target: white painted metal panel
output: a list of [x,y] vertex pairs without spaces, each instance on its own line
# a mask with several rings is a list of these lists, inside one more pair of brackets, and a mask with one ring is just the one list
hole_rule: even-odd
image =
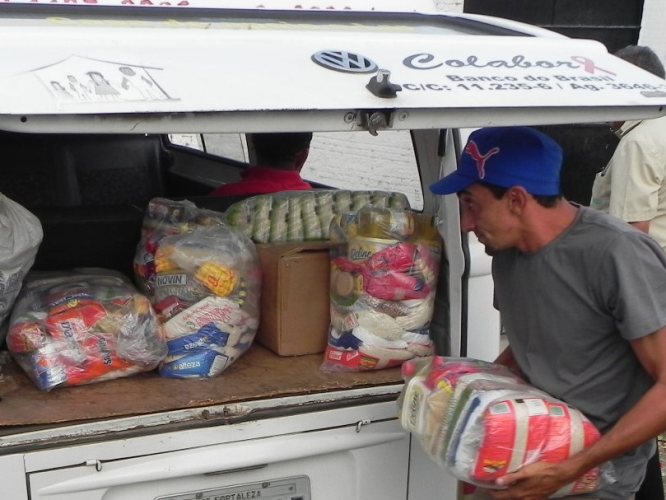
[[459,0],[411,0],[407,6],[403,0],[308,0],[304,1],[286,0],[261,0],[254,3],[243,0],[2,0],[6,4],[25,4],[62,5],[86,7],[121,7],[125,9],[148,9],[153,8],[182,9],[209,9],[213,8],[244,9],[250,8],[285,10],[307,10],[314,9],[370,11],[378,10],[403,12],[407,10],[428,12],[437,9],[450,8],[461,10],[463,3]]
[[[312,498],[325,500],[378,498],[401,500],[406,498],[409,449],[409,437],[400,427],[396,420],[388,422],[372,423],[357,430],[354,426],[254,440],[191,449],[178,452],[140,457],[102,464],[101,470],[88,466],[82,466],[36,473],[30,475],[31,500],[102,500],[151,500],[160,496],[291,476],[306,475],[310,479]],[[245,466],[250,470],[237,470]]]
[[[104,116],[122,113],[170,114],[241,111],[246,112],[375,109],[430,110],[442,114],[442,110],[521,110],[557,108],[568,112],[567,120],[593,107],[635,107],[650,115],[662,113],[666,100],[666,82],[608,54],[599,42],[550,37],[482,36],[484,25],[454,22],[464,17],[426,16],[423,26],[409,21],[383,25],[379,13],[376,27],[308,19],[302,21],[260,20],[142,18],[138,19],[51,17],[44,19],[0,22],[0,50],[11,55],[0,68],[0,115],[99,115],[96,122],[103,122]],[[390,71],[390,80],[401,87],[395,98],[377,97],[365,87],[375,72],[359,73],[336,71],[315,62],[312,58],[322,51],[339,51],[361,55],[378,67]],[[348,62],[343,53],[340,64]]]
[[[62,467],[79,463],[83,460],[114,460],[129,456],[151,453],[156,453],[237,440],[242,435],[244,440],[296,432],[310,431],[323,427],[355,424],[360,421],[376,421],[396,418],[397,408],[395,401],[361,404],[364,396],[375,394],[390,394],[396,398],[402,386],[385,386],[354,390],[338,391],[306,397],[285,397],[249,402],[243,405],[224,405],[187,410],[173,411],[141,416],[82,423],[77,425],[62,425],[54,428],[13,434],[0,438],[5,454],[27,449],[34,451],[25,455],[26,471],[34,471],[52,467]],[[292,408],[289,416],[246,417],[247,421],[238,422],[219,420],[227,413],[231,416],[241,414],[238,407],[250,415],[252,410],[267,408],[277,412],[282,408]],[[318,400],[323,405],[335,405],[336,401],[349,407],[323,411],[308,407],[308,401]],[[188,424],[200,424],[201,428],[188,429],[184,426]],[[68,444],[55,452],[47,447]],[[141,437],[127,437],[132,431]]]
[[17,455],[0,457],[0,467],[2,482],[0,489],[0,495],[3,499],[20,500],[28,500],[28,496],[26,480],[22,456]]
[[412,436],[410,458],[409,489],[408,500],[451,500],[460,498],[460,484],[458,480],[442,467],[437,465],[425,452],[418,439]]

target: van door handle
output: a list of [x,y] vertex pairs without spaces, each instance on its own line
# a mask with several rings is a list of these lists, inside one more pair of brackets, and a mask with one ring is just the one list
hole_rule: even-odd
[[401,432],[377,433],[357,433],[353,427],[348,433],[341,434],[339,430],[307,433],[223,444],[159,455],[145,461],[138,459],[129,459],[129,464],[110,470],[108,463],[100,473],[67,480],[43,487],[39,491],[39,495],[50,495],[94,490],[123,485],[217,472],[224,469],[254,467],[270,463],[297,459],[362,448],[391,442],[406,438],[407,433]]

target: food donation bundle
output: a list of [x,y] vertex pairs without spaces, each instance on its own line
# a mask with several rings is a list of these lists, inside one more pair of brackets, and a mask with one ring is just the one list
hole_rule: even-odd
[[[538,461],[559,462],[590,446],[600,438],[600,433],[580,411],[528,384],[503,366],[469,358],[434,357],[405,362],[401,370],[406,383],[399,400],[401,425],[407,430],[415,434],[430,457],[461,480],[483,488],[498,489],[495,480],[528,464]],[[596,491],[601,486],[601,475],[598,467],[556,492],[553,498]]]
[[239,358],[252,345],[259,322],[259,304],[261,279],[260,266],[254,243],[241,232],[225,224],[222,213],[199,209],[189,201],[178,201],[156,198],[149,203],[144,219],[142,234],[135,257],[134,266],[136,278],[151,300],[163,325],[167,341],[168,353],[158,370],[162,376],[176,378],[197,378],[217,376]]
[[136,290],[126,277],[113,271],[100,269],[84,269],[65,272],[45,272],[29,274],[12,312],[6,346],[17,362],[39,388],[46,391],[62,386],[72,386],[112,379],[154,369],[166,354],[166,343],[156,315],[147,298]]
[[350,212],[354,212],[365,206],[372,206],[384,208],[404,209],[409,207],[409,202],[404,194],[400,193],[379,191],[322,190],[292,191],[254,196],[231,205],[225,212],[227,223],[240,230],[257,243],[274,243],[297,242],[311,240],[325,240],[329,238],[329,228],[333,220]]
[[6,330],[2,327],[5,321],[9,317],[12,307],[21,288],[24,278],[32,266],[43,237],[41,224],[37,217],[21,205],[0,193],[0,333],[0,344],[3,343]]
[[430,355],[434,351],[429,329],[432,318],[441,253],[441,240],[430,218],[421,216],[408,209],[396,209],[367,206],[332,223],[330,238],[334,245],[331,249],[330,304],[331,322],[322,370],[356,371],[379,369],[398,365],[413,357]]

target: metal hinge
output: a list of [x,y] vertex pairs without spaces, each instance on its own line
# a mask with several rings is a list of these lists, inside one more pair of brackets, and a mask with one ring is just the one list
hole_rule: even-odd
[[103,465],[101,461],[99,460],[86,460],[84,463],[85,466],[94,466],[97,472],[102,471]]
[[361,126],[369,131],[370,135],[377,136],[379,131],[389,129],[392,122],[390,112],[378,111],[371,112],[361,112],[360,115]]
[[363,419],[363,420],[358,421],[356,425],[356,432],[359,433],[360,433],[362,427],[371,423],[371,420],[367,419]]

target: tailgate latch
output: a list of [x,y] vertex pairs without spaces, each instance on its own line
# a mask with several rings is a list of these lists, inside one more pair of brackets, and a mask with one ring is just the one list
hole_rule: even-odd
[[403,89],[400,85],[390,82],[390,71],[386,69],[379,69],[374,77],[372,77],[366,86],[367,89],[377,97],[386,98],[393,98],[397,97],[397,93]]

